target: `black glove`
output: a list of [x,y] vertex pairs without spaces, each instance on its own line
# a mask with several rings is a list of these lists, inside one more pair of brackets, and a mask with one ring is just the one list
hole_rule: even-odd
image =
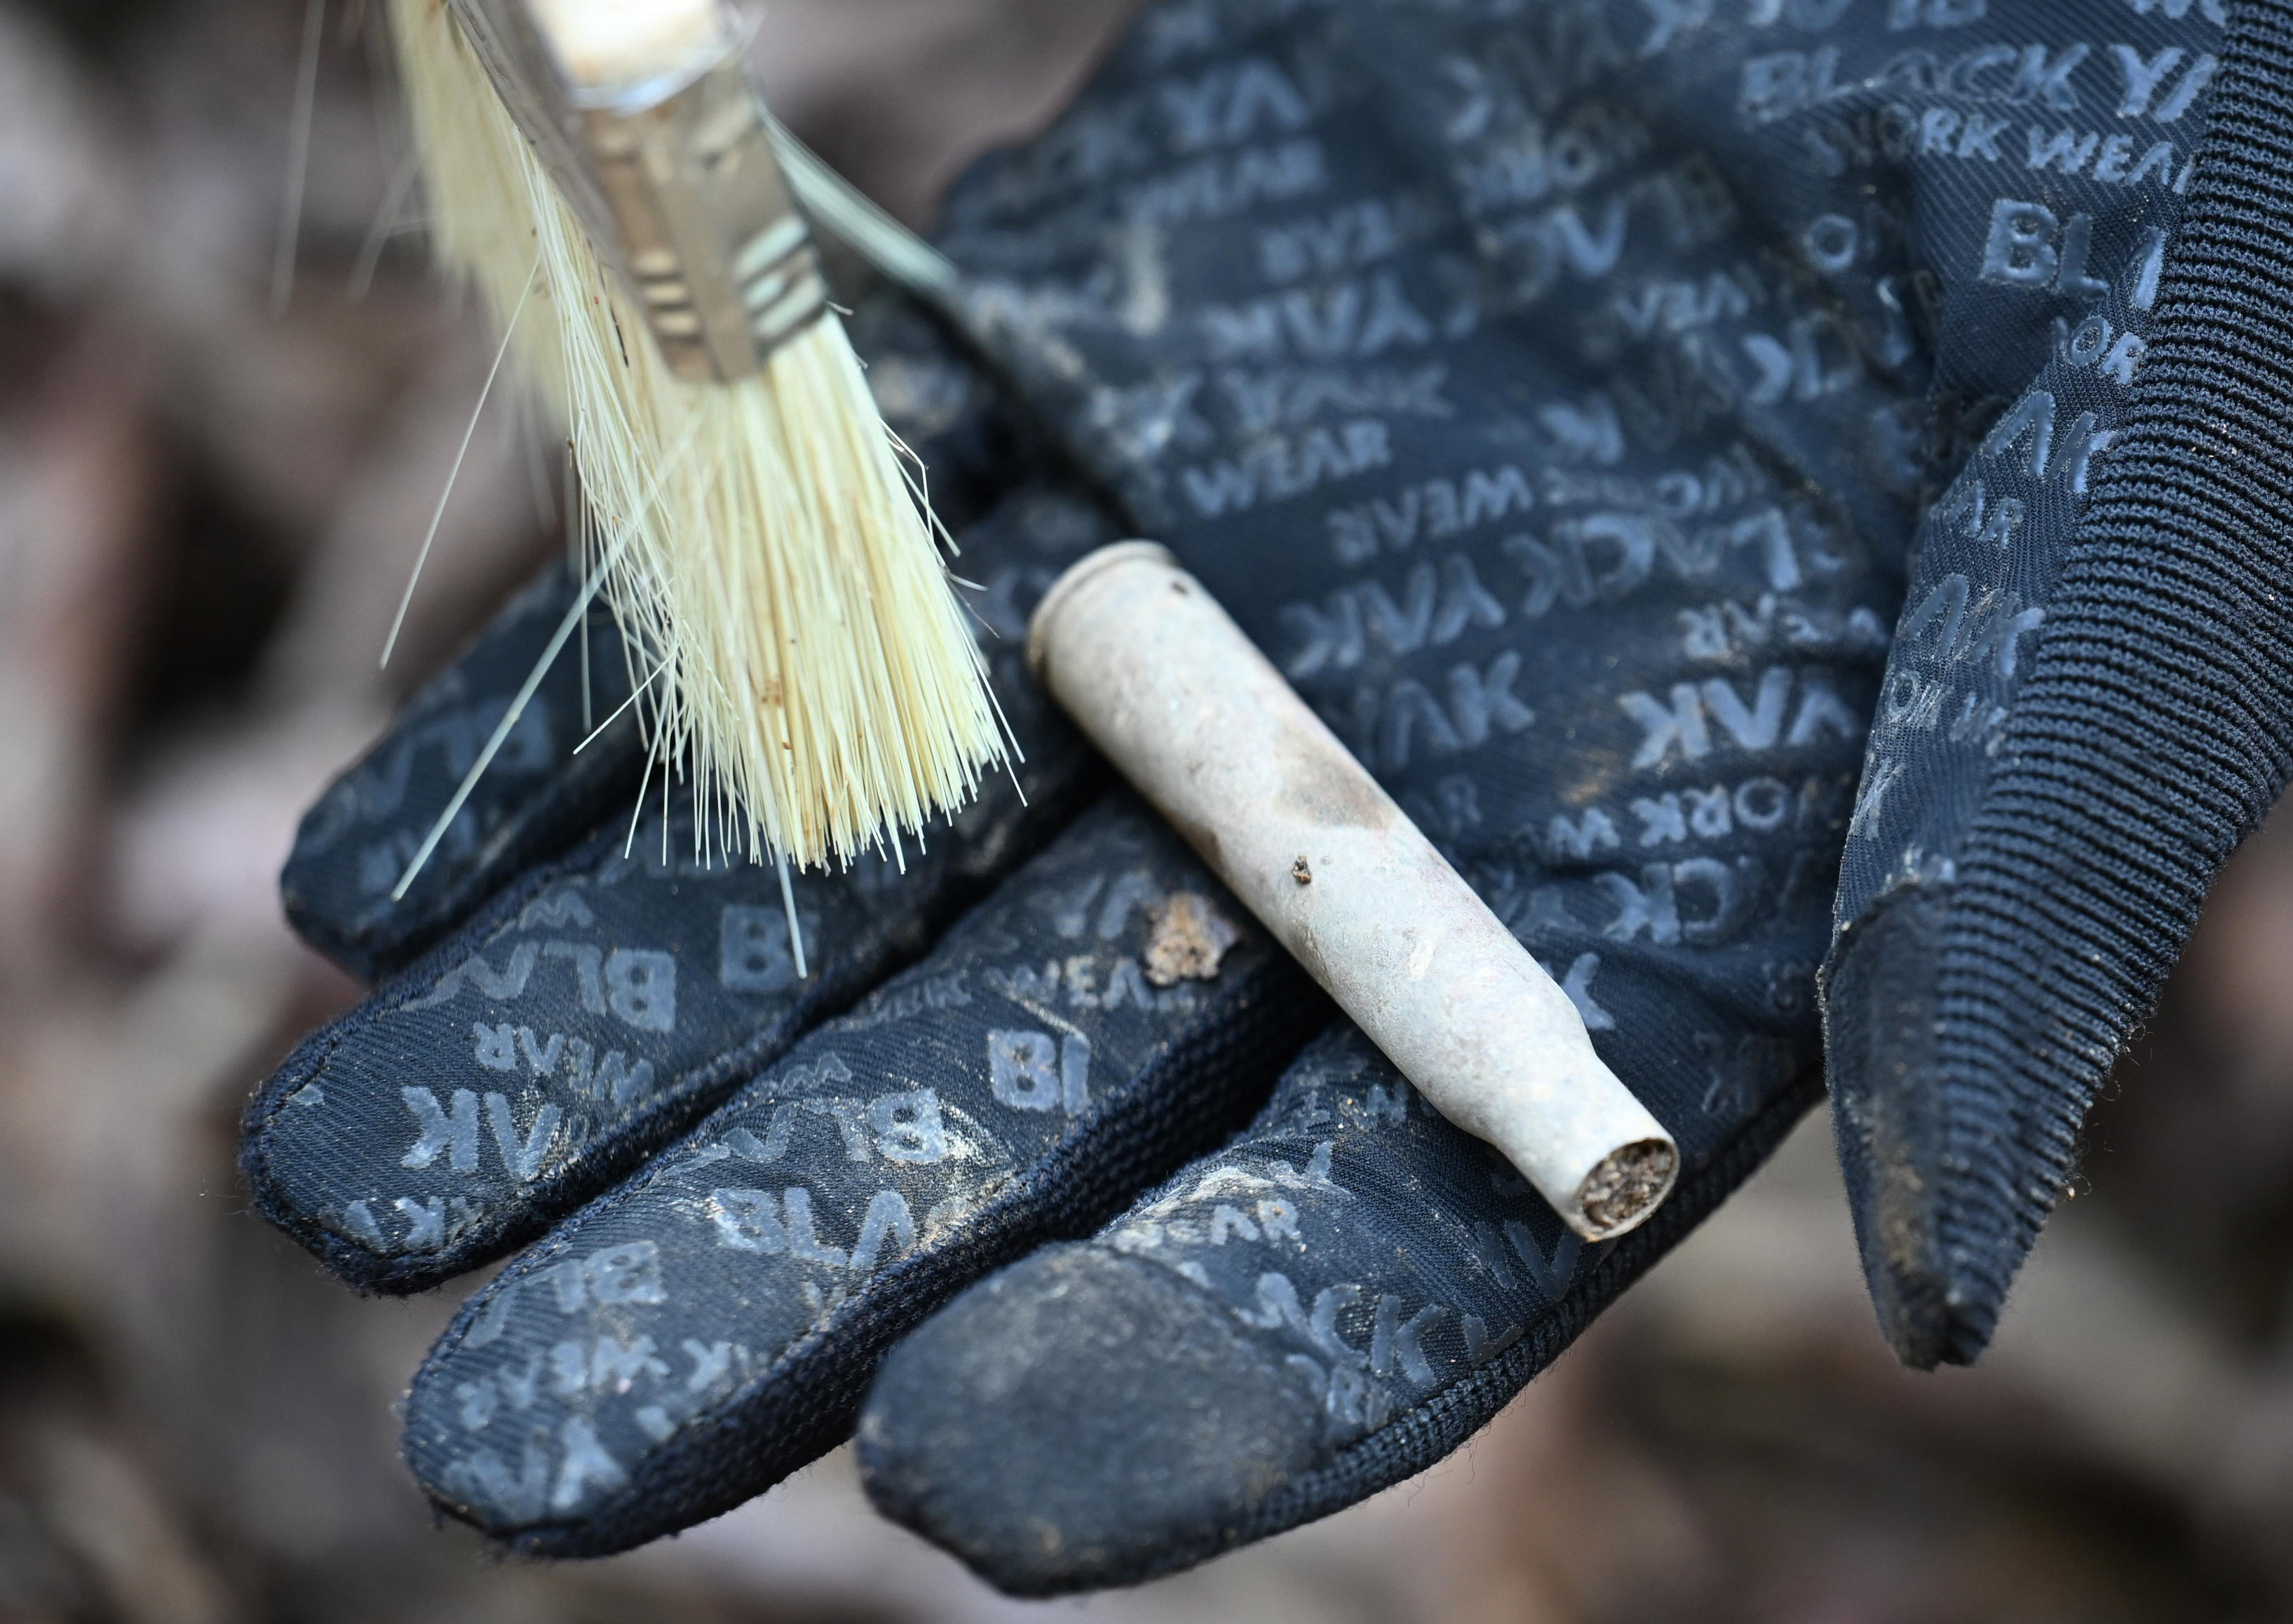
[[[2009,1284],[2074,1173],[2081,1125],[2097,1089],[2159,993],[2217,869],[2273,804],[2293,769],[2293,556],[2283,534],[2293,441],[2293,202],[2285,179],[2293,149],[2293,13],[2275,0],[2150,6],[2021,8],[1954,39],[1931,70],[1958,97],[1891,96],[1920,121],[1911,165],[1921,256],[1956,277],[1935,374],[1936,398],[1981,409],[1960,419],[1973,452],[1924,520],[1847,852],[1825,987],[1835,1117],[1866,1268],[1884,1330],[1908,1363],[1970,1362],[1989,1342]],[[1997,166],[1965,158],[1983,117],[2005,120]],[[1969,53],[1990,38],[2015,42],[2016,69],[2005,79]],[[2007,91],[2001,106],[1965,94],[1989,85]]]
[[[1924,509],[2020,556],[2078,523],[2070,441],[2106,424],[2050,429],[2052,486],[2016,499],[1956,479],[1976,444],[2016,445],[2006,413],[2060,346],[2085,353],[2083,305],[2110,288],[2111,345],[2151,303],[2162,354],[2172,270],[2151,298],[2152,228],[2170,232],[2208,85],[2202,10],[2107,14],[2127,53],[2082,49],[2035,6],[1177,4],[1151,14],[1075,109],[1046,138],[989,164],[957,198],[948,247],[978,278],[955,313],[1025,405],[984,403],[989,386],[917,330],[863,336],[893,404],[920,407],[997,646],[998,687],[1029,751],[1025,804],[994,789],[907,872],[798,883],[815,979],[797,983],[770,874],[678,863],[674,806],[637,808],[636,746],[609,728],[573,755],[581,678],[570,655],[538,701],[547,719],[514,731],[411,905],[378,897],[556,618],[545,602],[510,619],[314,814],[287,880],[298,923],[340,957],[393,974],[365,1008],[312,1040],[263,1091],[249,1116],[248,1173],[263,1208],[357,1283],[409,1290],[470,1267],[565,1221],[482,1290],[417,1377],[408,1411],[409,1458],[447,1509],[536,1551],[621,1549],[760,1490],[851,1427],[879,1362],[967,1282],[1018,1258],[905,1340],[886,1364],[861,1433],[870,1491],[1008,1588],[1114,1583],[1193,1561],[1360,1498],[1438,1458],[1467,1436],[1722,1196],[1796,1119],[1816,1087],[1815,966],[1903,559]],[[1140,530],[1170,543],[1365,759],[1576,998],[1605,1058],[1680,1139],[1680,1189],[1642,1230],[1583,1248],[1492,1154],[1427,1113],[1389,1067],[1341,1024],[1266,1089],[1327,1008],[1168,833],[1126,798],[1017,678],[1024,611],[1054,571],[1098,540]],[[1945,647],[1972,648],[2008,684],[2057,636],[1971,587]],[[1859,1183],[1866,1238],[1892,1269],[1894,1224],[1982,1222],[1902,1175]],[[1940,984],[1924,961],[1857,983],[1857,931],[1832,985],[1843,1035]],[[1942,763],[1875,772],[1859,824],[1979,799]],[[2080,110],[2149,95],[2076,158],[2090,180],[2022,166]],[[1918,734],[1923,749],[2013,736],[2022,700]],[[592,713],[612,706],[624,662],[602,627],[590,629]],[[1883,1088],[1854,1064],[1843,1134],[1857,1138]],[[2119,903],[2165,923],[2183,897],[2122,887]],[[2094,480],[2124,466],[2136,429],[2090,456]],[[1960,182],[2010,175],[2027,190],[1997,205]],[[1939,1123],[1956,1095],[1897,1094]],[[1949,884],[1950,871],[1911,863],[1913,885]],[[1983,1232],[1994,1250],[2026,1244],[2012,1229]]]

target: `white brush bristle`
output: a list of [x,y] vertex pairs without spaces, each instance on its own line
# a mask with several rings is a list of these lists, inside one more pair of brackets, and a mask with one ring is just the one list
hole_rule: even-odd
[[735,384],[687,383],[671,374],[637,310],[598,257],[441,0],[392,0],[398,61],[428,188],[438,257],[476,284],[498,321],[507,321],[539,275],[512,344],[526,379],[563,420],[588,508],[581,543],[648,681],[639,702],[660,768],[680,775],[693,799],[698,854],[783,855],[799,865],[843,862],[965,802],[1006,748],[978,650],[938,553],[933,527],[838,319],[827,314],[775,352],[763,372]]

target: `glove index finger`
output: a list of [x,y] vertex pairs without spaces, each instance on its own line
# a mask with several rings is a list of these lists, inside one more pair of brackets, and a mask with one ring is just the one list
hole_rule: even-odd
[[[791,886],[810,974],[798,975],[778,875],[770,866],[697,858],[689,808],[651,793],[632,832],[638,741],[599,740],[621,759],[617,775],[578,753],[579,666],[562,656],[543,686],[555,697],[547,722],[484,804],[489,822],[436,854],[449,866],[412,898],[437,922],[433,945],[400,962],[370,1000],[312,1035],[258,1091],[246,1116],[241,1162],[255,1206],[356,1287],[394,1294],[423,1289],[498,1256],[608,1187],[774,1060],[796,1039],[915,957],[1084,803],[1100,778],[1097,760],[1017,670],[1019,632],[1034,597],[1071,556],[1111,539],[1108,520],[1078,498],[1050,486],[1027,486],[965,532],[1001,704],[1027,757],[918,849],[870,856],[841,873],[797,873]],[[499,726],[500,702],[453,704],[450,682],[312,816],[344,820],[305,842],[296,861],[320,864],[344,896],[366,861],[382,897],[425,823],[409,809],[393,821],[369,808],[451,795],[450,770]],[[500,694],[466,672],[511,671],[555,631],[573,596],[562,581],[532,593],[466,662],[461,690]],[[591,833],[528,865],[578,810],[592,815]]]
[[[305,816],[280,880],[288,918],[304,940],[355,974],[378,979],[430,948],[523,868],[555,856],[594,826],[609,803],[623,799],[642,766],[642,745],[630,698],[631,666],[618,629],[602,605],[589,604],[520,708],[515,703],[579,603],[580,589],[570,566],[557,563],[528,585],[448,670],[424,687],[372,749],[334,783]],[[417,857],[498,732],[502,735],[470,791],[400,897],[395,895]]]

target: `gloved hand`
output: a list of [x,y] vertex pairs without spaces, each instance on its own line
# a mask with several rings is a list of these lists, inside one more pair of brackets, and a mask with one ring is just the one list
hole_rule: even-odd
[[[571,595],[559,581],[505,620],[313,813],[286,880],[297,924],[383,987],[295,1055],[250,1108],[246,1166],[261,1206],[357,1285],[415,1290],[547,1233],[471,1300],[414,1383],[408,1458],[440,1506],[531,1552],[600,1554],[684,1527],[759,1491],[860,1425],[861,1462],[877,1502],[1009,1589],[1049,1593],[1160,1572],[1348,1505],[1453,1449],[1759,1162],[1818,1086],[1815,981],[1843,841],[1851,856],[1828,986],[1843,1146],[1884,1315],[1910,1357],[1971,1357],[2044,1205],[2085,1095],[2178,942],[2207,875],[2284,776],[2282,670],[2199,626],[2282,629],[2283,566],[2250,545],[2285,429],[2282,256],[2238,259],[2239,298],[2196,302],[2238,243],[2284,212],[2239,164],[2279,128],[2259,88],[2278,12],[2257,9],[2224,62],[2206,4],[2069,18],[2024,0],[1556,4],[1190,0],[1153,12],[1060,124],[960,191],[944,244],[974,279],[949,313],[1002,384],[895,310],[862,343],[958,526],[1026,765],[923,853],[797,884],[814,979],[796,981],[769,873],[693,867],[678,808],[644,793],[626,722],[572,750],[626,692],[625,657],[602,624],[556,665],[408,905],[380,900]],[[1681,1185],[1642,1230],[1583,1247],[1490,1152],[1432,1116],[1154,819],[1118,792],[1016,670],[1024,613],[1062,564],[1126,530],[1163,540],[1206,582],[1572,994],[1605,1058],[1681,1141]],[[2029,838],[2083,792],[2114,812],[2054,860]],[[2053,978],[1969,981],[1967,941]],[[1866,715],[1884,693],[1882,734],[1848,834]],[[2255,358],[2235,396],[2201,363],[2237,342]],[[2208,820],[2143,819],[2177,781]],[[2209,108],[2217,149],[2180,192]],[[2176,568],[2136,524],[2174,526]],[[1908,568],[1912,605],[1881,688]]]

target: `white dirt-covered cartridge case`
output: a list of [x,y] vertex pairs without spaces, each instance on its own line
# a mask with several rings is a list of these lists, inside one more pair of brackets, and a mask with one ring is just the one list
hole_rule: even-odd
[[1034,613],[1029,637],[1029,663],[1048,690],[1442,1115],[1498,1149],[1578,1234],[1598,1241],[1642,1222],[1672,1190],[1680,1160],[1672,1137],[1597,1057],[1575,1005],[1200,585],[1155,544],[1129,541],[1096,551],[1062,575]]

